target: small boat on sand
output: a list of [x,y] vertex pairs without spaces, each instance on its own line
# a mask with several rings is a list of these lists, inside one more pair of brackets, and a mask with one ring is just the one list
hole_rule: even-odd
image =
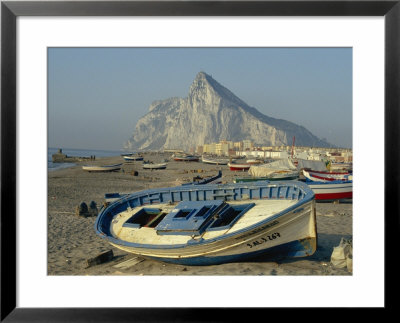
[[227,165],[229,163],[229,159],[217,158],[209,158],[202,156],[202,162],[204,163],[218,165]]
[[247,163],[233,163],[229,162],[227,165],[229,166],[230,170],[235,171],[248,171],[251,166],[251,164]]
[[137,155],[131,155],[127,156],[123,156],[124,160],[129,162],[130,161],[143,161],[144,157],[143,159],[143,156]]
[[143,257],[171,263],[187,265],[211,265],[237,261],[251,257],[262,255],[290,257],[303,257],[312,255],[316,251],[317,240],[316,215],[314,193],[305,183],[295,181],[289,182],[263,182],[228,184],[189,185],[145,190],[122,196],[101,209],[95,223],[96,233],[112,245],[125,251]]
[[121,169],[122,163],[118,164],[108,165],[86,165],[82,166],[82,169],[89,172],[108,172],[117,171]]
[[217,175],[213,176],[205,177],[200,177],[194,178],[194,181],[190,183],[185,183],[181,185],[202,185],[212,183],[214,183],[219,180],[222,176],[222,172],[220,170]]
[[167,165],[167,163],[155,163],[157,164],[149,163],[145,163],[142,165],[143,169],[166,169]]
[[323,182],[307,181],[306,184],[311,188],[315,195],[315,200],[319,201],[324,200],[324,201],[333,200],[352,199],[352,181],[335,181]]
[[199,157],[198,156],[190,155],[176,155],[175,157],[174,155],[174,160],[177,161],[196,162],[199,161]]
[[348,181],[353,179],[353,177],[351,173],[347,172],[336,172],[305,170],[304,168],[303,173],[304,177],[310,181],[325,182],[340,181]]

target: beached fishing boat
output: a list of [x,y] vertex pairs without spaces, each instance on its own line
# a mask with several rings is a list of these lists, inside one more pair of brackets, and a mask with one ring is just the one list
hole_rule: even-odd
[[194,181],[189,183],[185,183],[181,185],[201,185],[213,183],[217,183],[222,176],[222,172],[220,170],[217,175],[205,177],[200,177],[194,178]]
[[82,166],[82,169],[89,172],[108,172],[117,171],[121,169],[122,164],[114,164],[112,165],[86,165]]
[[303,173],[304,177],[310,181],[324,182],[341,181],[348,181],[353,179],[353,177],[351,173],[347,172],[337,172],[319,171],[307,170],[303,169]]
[[167,163],[155,163],[157,164],[151,163],[145,163],[142,165],[143,169],[166,169],[167,165]]
[[137,155],[131,155],[127,156],[123,156],[124,160],[129,162],[130,161],[143,161],[144,157],[143,159],[143,156]]
[[199,161],[199,157],[198,156],[190,155],[177,155],[173,157],[175,161],[189,161],[187,162],[197,161],[195,162]]
[[229,166],[230,170],[235,171],[244,171],[249,170],[249,169],[251,166],[251,164],[245,163],[233,163],[229,162],[227,165]]
[[215,158],[209,158],[202,156],[202,162],[204,163],[218,165],[227,165],[229,163],[229,159]]
[[181,186],[146,190],[123,196],[102,209],[96,219],[95,228],[97,234],[116,247],[136,255],[172,263],[188,265],[210,265],[236,261],[263,254],[294,257],[302,257],[311,255],[315,252],[317,244],[317,236],[314,193],[304,182],[261,182],[218,185],[214,184]]
[[299,178],[299,172],[297,171],[275,171],[277,172],[271,173],[267,176],[258,177],[252,176],[247,177],[235,178],[234,181],[235,183],[244,182],[250,182],[267,180],[271,181],[294,180]]
[[338,181],[322,182],[318,182],[312,181],[314,182],[305,182],[311,188],[315,195],[315,200],[335,200],[348,199],[352,199],[352,181]]

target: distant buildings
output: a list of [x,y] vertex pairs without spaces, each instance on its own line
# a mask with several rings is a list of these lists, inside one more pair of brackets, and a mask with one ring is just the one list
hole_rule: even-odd
[[253,158],[268,159],[277,159],[288,158],[293,154],[294,158],[309,160],[331,161],[337,163],[348,163],[352,162],[352,149],[324,148],[298,147],[286,146],[281,146],[277,147],[269,146],[256,147],[251,140],[244,140],[239,142],[235,142],[224,140],[222,140],[218,143],[212,143],[197,147],[196,152],[199,154],[204,154],[220,156],[241,156]]

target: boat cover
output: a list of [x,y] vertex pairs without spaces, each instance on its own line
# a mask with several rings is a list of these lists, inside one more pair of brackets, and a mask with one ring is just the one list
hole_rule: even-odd
[[298,159],[297,167],[289,158],[285,159],[281,159],[270,163],[255,166],[251,166],[248,172],[251,176],[258,177],[263,177],[268,176],[276,172],[281,171],[288,171],[299,170],[307,168],[318,171],[327,171],[325,163],[321,161],[310,160]]
[[297,168],[290,159],[281,159],[270,163],[264,164],[263,165],[251,166],[248,172],[251,175],[257,177],[261,177],[268,176],[278,171],[290,171],[297,170]]
[[298,163],[297,168],[299,170],[307,168],[316,171],[327,171],[327,169],[326,164],[322,161],[310,160],[298,159]]

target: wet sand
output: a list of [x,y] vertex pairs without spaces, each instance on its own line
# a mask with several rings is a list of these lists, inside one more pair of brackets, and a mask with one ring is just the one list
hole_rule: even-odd
[[[352,237],[352,202],[320,202],[316,204],[317,216],[318,246],[316,251],[312,256],[305,258],[288,258],[284,259],[260,257],[242,262],[208,266],[187,266],[171,264],[140,258],[113,247],[96,235],[94,228],[95,217],[84,217],[75,215],[76,207],[84,201],[88,206],[93,200],[100,207],[104,202],[104,194],[114,192],[126,193],[150,188],[175,186],[192,181],[195,176],[211,176],[222,170],[222,182],[231,182],[235,176],[244,176],[248,173],[233,172],[225,165],[218,166],[196,162],[176,162],[171,160],[165,170],[142,170],[142,162],[125,163],[121,156],[98,158],[93,162],[83,162],[74,167],[48,172],[48,275],[180,275],[347,275],[353,274],[345,268],[336,268],[330,262],[333,248],[339,245],[341,238],[348,239]],[[120,172],[100,173],[90,173],[82,170],[82,165],[91,163],[98,165],[124,163]],[[113,251],[113,260],[87,268],[87,260],[109,250]],[[144,159],[159,163],[165,158],[170,158],[170,154],[161,154],[149,153],[144,155]]]

